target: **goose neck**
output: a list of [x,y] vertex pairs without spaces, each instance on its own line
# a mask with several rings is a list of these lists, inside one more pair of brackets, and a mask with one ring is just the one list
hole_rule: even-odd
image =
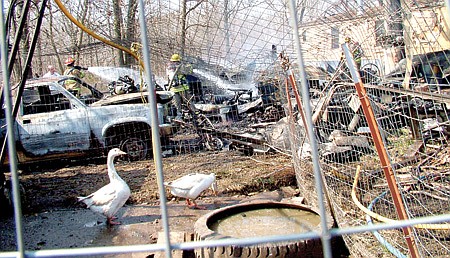
[[107,167],[108,171],[108,175],[111,181],[118,178],[118,175],[114,165],[114,157],[110,157],[108,158]]

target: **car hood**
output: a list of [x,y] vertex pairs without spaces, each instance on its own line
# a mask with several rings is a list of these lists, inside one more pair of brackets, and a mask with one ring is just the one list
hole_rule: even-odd
[[[96,102],[91,104],[90,106],[105,106],[110,105],[127,104],[131,104],[148,103],[148,92],[137,92],[135,93],[130,93],[118,95],[114,95],[108,96]],[[156,95],[156,101],[161,104],[165,104],[171,101],[174,95],[174,93],[170,91],[155,91]]]

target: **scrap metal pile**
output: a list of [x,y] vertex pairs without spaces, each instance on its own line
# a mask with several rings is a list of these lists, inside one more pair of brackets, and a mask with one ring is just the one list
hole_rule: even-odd
[[270,150],[267,139],[263,134],[266,128],[275,124],[285,115],[281,100],[277,100],[275,96],[277,88],[270,84],[265,84],[261,82],[259,89],[264,88],[264,92],[257,96],[253,96],[252,90],[242,89],[228,89],[233,93],[226,95],[211,95],[207,94],[202,97],[203,101],[194,103],[193,107],[184,106],[183,115],[181,120],[173,119],[172,122],[177,124],[183,129],[178,132],[178,137],[195,134],[194,139],[188,142],[184,141],[177,141],[177,136],[173,143],[180,148],[180,145],[189,146],[186,151],[191,151],[195,149],[220,150],[224,148],[241,150],[246,154],[250,155],[257,151],[266,152]]

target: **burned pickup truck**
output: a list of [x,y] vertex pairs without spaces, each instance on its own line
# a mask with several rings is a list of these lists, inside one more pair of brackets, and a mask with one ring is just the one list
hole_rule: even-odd
[[[152,152],[150,116],[150,105],[145,101],[137,103],[118,103],[110,102],[106,105],[93,105],[97,102],[104,102],[107,98],[93,87],[87,87],[88,92],[78,97],[72,94],[63,87],[64,83],[69,77],[59,77],[33,80],[29,80],[25,86],[22,96],[19,110],[14,127],[18,162],[24,164],[49,160],[59,160],[83,157],[96,157],[103,156],[111,148],[118,147],[128,153],[128,158],[132,160],[140,160],[150,157]],[[160,136],[163,141],[171,136],[173,127],[169,124],[165,124],[160,118]],[[3,140],[6,134],[6,121],[3,113],[0,119],[1,128],[0,132]]]

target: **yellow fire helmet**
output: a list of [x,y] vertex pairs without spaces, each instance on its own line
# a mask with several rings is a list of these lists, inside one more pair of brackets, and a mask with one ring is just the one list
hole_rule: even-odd
[[173,54],[170,59],[170,61],[176,62],[180,62],[181,60],[181,56],[178,54]]

